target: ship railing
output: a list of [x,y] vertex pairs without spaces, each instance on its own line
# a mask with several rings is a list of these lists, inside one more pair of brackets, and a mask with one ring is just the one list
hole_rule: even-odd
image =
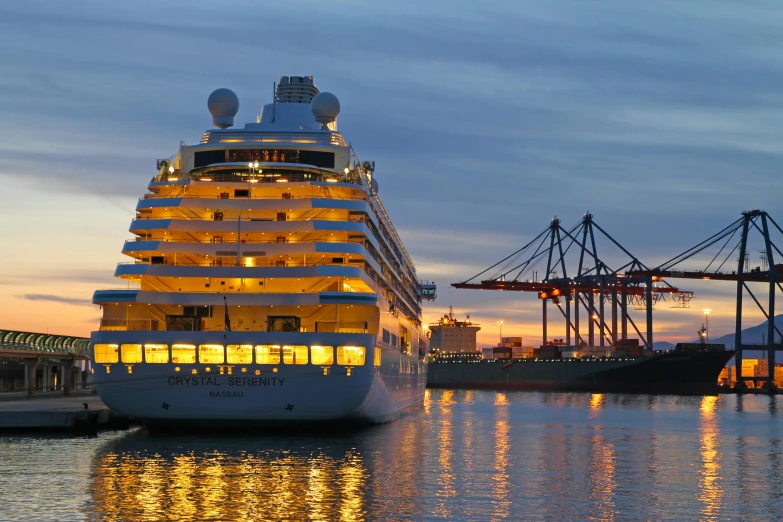
[[367,195],[349,196],[336,196],[331,193],[327,196],[319,191],[313,191],[313,193],[308,195],[287,194],[286,196],[274,195],[276,196],[239,196],[217,197],[213,195],[200,195],[180,194],[176,195],[154,194],[146,194],[138,199],[140,201],[154,199],[176,198],[177,199],[201,199],[222,200],[229,199],[252,200],[280,200],[303,199],[323,199],[346,200],[358,200],[367,201]]
[[150,184],[170,183],[185,187],[191,181],[219,183],[259,183],[263,184],[274,183],[331,183],[335,182],[356,185],[362,185],[361,179],[355,176],[295,163],[267,162],[259,162],[258,171],[246,167],[243,162],[225,162],[197,168],[187,173],[176,170],[172,173],[162,172],[152,178]]
[[[133,219],[138,220],[164,220],[187,221],[216,221],[237,222],[237,217],[224,216],[222,220],[215,220],[214,217],[194,217],[182,218],[182,216],[137,216]],[[338,217],[334,218],[329,217],[309,216],[304,218],[288,217],[284,222],[301,221],[321,221],[344,222],[365,222],[357,217],[347,218]],[[260,218],[240,217],[239,221],[262,222],[275,222],[278,220],[274,217],[266,218]],[[329,209],[320,209],[324,211]]]
[[315,331],[321,333],[327,332],[330,333],[368,333],[368,323],[364,321],[340,322],[332,321],[317,321],[315,324]]
[[71,347],[40,346],[36,346],[31,344],[23,344],[11,342],[0,342],[0,348],[4,351],[35,352],[40,352],[41,354],[52,353],[65,353],[70,354],[79,355],[84,351],[77,348]]
[[[345,239],[328,237],[312,240],[298,240],[286,238],[284,242],[274,239],[266,240],[242,240],[240,245],[267,244],[301,244],[324,243],[350,243],[363,244],[358,241],[352,241]],[[173,239],[167,238],[155,238],[148,237],[144,238],[128,239],[124,243],[159,242],[164,242],[189,244],[214,244],[232,246],[237,246],[236,241],[231,241],[229,237],[222,240]]]
[[202,137],[201,144],[229,144],[233,145],[244,144],[255,147],[266,144],[330,144],[344,147],[345,143],[340,133],[335,131],[328,133],[320,131],[273,132],[232,131],[207,131]]
[[[300,326],[297,332],[342,333],[357,333],[362,334],[371,333],[366,322],[361,321],[345,322],[327,322],[319,321],[313,324]],[[100,331],[165,331],[165,328],[158,328],[157,321],[139,319],[122,321],[103,319],[101,323]],[[210,318],[205,318],[200,327],[195,330],[201,332],[221,332],[226,330],[222,321],[215,321],[215,324],[209,324]],[[269,332],[268,328],[264,325],[234,325],[231,331],[242,332]],[[173,329],[167,331],[187,331],[179,329]],[[105,327],[104,323],[109,323]]]
[[[248,265],[243,264],[237,265],[231,262],[213,260],[206,262],[182,261],[183,260],[171,261],[167,261],[163,263],[152,263],[139,261],[131,262],[119,262],[118,265],[140,265],[163,266],[188,266],[211,267],[218,267],[223,266],[227,267],[254,268],[275,268],[302,267],[325,266],[349,266],[364,267],[364,262],[358,262],[353,263],[349,262],[336,262],[330,259],[324,258],[323,260],[312,262],[303,262],[286,260],[285,264],[280,264],[276,261],[271,263]],[[236,256],[221,256],[223,259],[227,257],[232,258]]]
[[102,319],[100,325],[100,331],[154,331],[159,330],[159,321],[148,319]]
[[[218,290],[184,289],[180,291],[170,290],[162,290],[148,286],[142,285],[142,288],[136,287],[130,290],[136,292],[141,291],[154,293],[199,294],[209,295],[220,294],[243,294],[260,295],[264,294],[285,295],[301,295],[305,296],[314,295],[318,295],[327,292],[331,295],[336,294],[344,294],[346,298],[355,297],[356,294],[363,294],[368,295],[377,293],[372,290],[337,290],[295,291],[297,290],[282,291],[258,292],[254,289],[244,285],[239,285],[235,287],[226,287],[220,286]],[[117,292],[118,288],[96,290],[96,292]],[[326,276],[319,276],[322,280],[327,281]],[[122,288],[123,291],[128,289]],[[232,306],[229,302],[229,307]]]

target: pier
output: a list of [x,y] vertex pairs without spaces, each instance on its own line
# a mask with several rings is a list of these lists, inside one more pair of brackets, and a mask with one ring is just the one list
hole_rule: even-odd
[[32,399],[27,397],[25,392],[4,394],[0,399],[0,432],[11,431],[39,431],[72,432],[91,434],[103,429],[123,429],[128,427],[128,421],[113,413],[103,403],[97,395],[93,395],[89,392],[78,392],[71,396],[66,397],[57,392],[49,392]]

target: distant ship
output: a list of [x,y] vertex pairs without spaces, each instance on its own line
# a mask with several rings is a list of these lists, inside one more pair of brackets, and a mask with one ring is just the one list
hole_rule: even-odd
[[421,300],[435,299],[435,285],[418,283],[415,268],[379,198],[374,162],[361,162],[336,128],[340,105],[335,95],[318,90],[311,77],[282,76],[272,103],[265,106],[255,122],[231,130],[240,100],[227,88],[212,92],[207,103],[216,128],[205,132],[198,145],[181,145],[176,155],[157,162],[157,172],[137,206],[130,230],[135,237],[125,242],[122,252],[133,260],[118,265],[114,276],[128,281],[129,290],[96,290],[92,301],[104,308],[100,330],[92,334],[94,381],[104,403],[118,413],[159,425],[191,426],[205,423],[219,426],[330,421],[385,422],[422,404],[426,382],[428,343],[421,322]]
[[[547,345],[540,348],[527,348],[515,341],[520,338],[503,338],[500,346],[488,350],[496,355],[486,360],[475,348],[475,330],[473,348],[466,347],[466,343],[440,342],[445,348],[437,349],[434,340],[432,358],[429,367],[427,385],[432,388],[449,388],[548,391],[567,391],[701,395],[717,394],[720,390],[718,382],[721,371],[736,353],[721,344],[679,343],[674,350],[661,352],[644,351],[635,343],[627,341],[616,350],[611,348]],[[464,339],[473,323],[454,321],[453,314],[449,314],[429,329],[439,331],[439,338],[445,340]]]

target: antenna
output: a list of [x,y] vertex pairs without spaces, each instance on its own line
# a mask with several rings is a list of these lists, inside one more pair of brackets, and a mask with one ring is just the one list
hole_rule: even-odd
[[276,88],[276,82],[273,82],[273,110],[271,119],[271,123],[277,122],[276,121],[276,105],[277,101]]

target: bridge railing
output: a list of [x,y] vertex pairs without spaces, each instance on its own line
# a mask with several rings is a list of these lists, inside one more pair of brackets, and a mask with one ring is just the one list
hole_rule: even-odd
[[85,348],[85,349],[70,347],[43,347],[31,345],[1,342],[0,345],[0,351],[20,352],[37,352],[43,354],[51,353],[52,354],[88,355],[89,349]]

